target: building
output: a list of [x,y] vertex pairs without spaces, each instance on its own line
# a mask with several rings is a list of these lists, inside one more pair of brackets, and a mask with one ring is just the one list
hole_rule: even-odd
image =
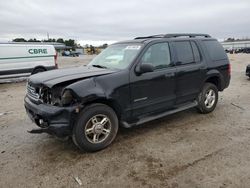
[[237,50],[246,48],[250,48],[250,41],[236,41],[232,42],[221,42],[221,43],[225,50]]

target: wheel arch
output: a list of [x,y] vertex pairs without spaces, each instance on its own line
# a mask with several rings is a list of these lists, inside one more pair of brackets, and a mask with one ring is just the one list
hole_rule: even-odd
[[208,72],[206,79],[205,79],[204,83],[211,83],[215,85],[219,91],[222,91],[223,89],[223,78],[219,71],[215,70],[214,71]]
[[35,70],[40,69],[44,69],[42,70],[47,71],[47,68],[44,66],[41,65],[34,67],[32,70],[31,74],[34,74]]
[[[112,108],[115,112],[119,120],[121,117],[122,113],[122,109],[118,101],[114,100],[111,96],[107,97],[105,90],[98,84],[97,85],[93,78],[88,78],[74,83],[66,87],[66,89],[71,89],[75,94],[78,99],[79,103],[81,103],[83,107],[83,108],[88,105],[95,103],[99,103],[104,104]],[[85,90],[81,89],[83,88],[87,88]]]
[[119,104],[113,100],[109,99],[111,100],[104,98],[98,98],[94,99],[85,103],[84,102],[84,106],[94,104],[92,103],[97,103],[106,105],[113,109],[117,116],[118,120],[122,119],[121,118],[121,114],[122,114],[121,108]]

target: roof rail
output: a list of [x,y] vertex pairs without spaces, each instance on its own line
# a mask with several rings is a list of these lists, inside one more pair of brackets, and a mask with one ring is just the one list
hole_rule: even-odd
[[149,36],[143,37],[138,37],[134,38],[135,40],[138,39],[156,38],[171,38],[182,37],[184,36],[192,38],[196,37],[200,37],[211,38],[211,36],[207,34],[203,34],[187,33],[178,33],[174,34],[162,34]]
[[158,34],[160,35],[155,35],[142,37],[137,37],[133,39],[141,39],[154,38],[164,38],[165,34]]
[[189,33],[177,33],[175,34],[167,34],[163,36],[166,38],[170,38],[179,37],[186,36],[191,38],[196,37],[200,37],[211,38],[211,36],[207,34],[203,34]]

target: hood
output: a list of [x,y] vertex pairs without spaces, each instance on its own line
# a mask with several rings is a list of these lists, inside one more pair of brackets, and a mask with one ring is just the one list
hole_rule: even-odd
[[76,80],[79,80],[91,77],[98,76],[115,72],[115,70],[105,69],[93,67],[84,66],[80,66],[82,67],[69,68],[53,70],[40,73],[30,76],[28,82],[33,85],[45,85],[50,88],[60,83]]

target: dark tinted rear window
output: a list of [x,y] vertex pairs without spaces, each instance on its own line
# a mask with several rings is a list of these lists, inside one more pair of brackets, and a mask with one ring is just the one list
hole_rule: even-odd
[[227,56],[223,48],[219,42],[214,40],[215,41],[204,41],[204,43],[206,47],[210,57],[211,57],[211,59],[215,61],[225,59],[227,58]]
[[175,47],[178,58],[178,61],[182,63],[180,64],[186,64],[194,62],[194,59],[192,49],[189,41],[182,41],[178,42],[175,42]]

